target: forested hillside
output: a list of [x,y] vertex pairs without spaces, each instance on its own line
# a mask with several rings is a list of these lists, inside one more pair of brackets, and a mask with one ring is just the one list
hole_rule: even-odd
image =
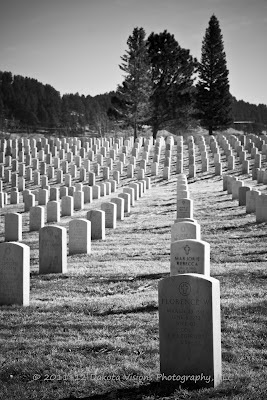
[[[113,106],[111,101],[117,93],[112,92],[95,96],[95,97],[76,94],[64,94],[62,97],[59,92],[50,85],[41,83],[35,79],[18,75],[14,75],[10,72],[0,72],[0,131],[4,132],[9,131],[15,131],[21,129],[34,130],[39,129],[54,130],[67,135],[71,133],[77,134],[89,130],[98,134],[103,135],[113,129],[116,124],[123,124],[119,117],[116,118],[116,113],[112,112]],[[267,106],[263,104],[254,105],[232,97],[232,108],[234,121],[252,121],[254,124],[235,124],[236,129],[237,127],[250,131],[255,131],[259,132],[267,129]]]
[[96,132],[101,135],[111,129],[113,125],[107,115],[107,111],[111,103],[111,97],[115,94],[112,92],[94,97],[75,94],[65,94],[61,97],[59,92],[50,85],[41,83],[35,79],[18,75],[13,76],[11,72],[0,72],[0,131],[23,129],[31,130],[42,129],[53,129],[65,134],[82,132],[86,129]]

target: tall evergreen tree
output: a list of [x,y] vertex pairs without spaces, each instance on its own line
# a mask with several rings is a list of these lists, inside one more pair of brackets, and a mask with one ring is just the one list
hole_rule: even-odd
[[231,109],[231,96],[229,92],[228,70],[226,63],[226,56],[224,50],[224,46],[219,22],[215,15],[212,15],[202,43],[202,50],[201,61],[198,68],[199,74],[199,80],[196,86],[197,90],[196,97],[196,101],[197,115],[200,120],[201,126],[208,129],[210,136],[214,130],[227,128],[232,122]]
[[122,116],[127,120],[134,130],[134,138],[137,138],[138,125],[139,125],[145,122],[149,108],[149,99],[151,91],[151,85],[150,72],[145,38],[146,34],[143,28],[139,28],[135,27],[132,34],[127,41],[128,49],[125,54],[121,58],[123,62],[119,67],[125,74],[123,84],[119,85],[117,91],[123,100],[124,107],[121,111]]
[[165,31],[159,34],[151,33],[148,39],[148,52],[150,61],[153,93],[150,98],[151,115],[150,122],[155,139],[159,129],[166,128],[173,132],[182,127],[186,128],[189,123],[192,109],[194,87],[193,86],[193,76],[196,66],[196,60],[190,55],[189,51],[180,47],[174,36],[165,30]]

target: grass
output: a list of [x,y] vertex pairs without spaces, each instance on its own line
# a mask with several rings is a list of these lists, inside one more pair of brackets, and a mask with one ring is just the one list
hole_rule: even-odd
[[[152,178],[152,188],[139,200],[122,222],[118,221],[116,230],[107,229],[106,241],[92,241],[92,254],[68,256],[68,272],[64,274],[38,275],[38,233],[28,232],[28,213],[23,214],[23,242],[31,247],[31,290],[29,307],[5,306],[0,307],[0,399],[10,400],[75,399],[138,399],[142,400],[211,399],[265,399],[267,390],[266,377],[267,358],[266,343],[266,278],[266,240],[266,223],[256,224],[255,214],[245,214],[245,207],[239,207],[238,202],[222,190],[222,178],[214,175],[213,164],[209,172],[202,173],[200,169],[200,156],[197,152],[197,178],[188,178],[190,194],[194,202],[194,218],[200,223],[202,239],[211,244],[211,276],[220,280],[221,292],[223,383],[215,389],[189,390],[178,385],[165,385],[159,382],[159,354],[157,288],[158,280],[169,275],[171,226],[176,216],[176,190],[175,157],[173,156],[171,179],[167,182],[159,178]],[[98,208],[103,199],[86,205],[85,210],[74,213],[74,217],[84,217],[89,209]],[[22,205],[3,208],[1,214],[16,210],[23,212]],[[62,217],[60,225],[68,227],[69,217]],[[185,146],[185,168],[187,172],[188,163],[187,146]],[[120,186],[126,186],[130,180],[123,176]],[[240,176],[255,186],[250,176]],[[3,233],[3,216],[0,227]],[[265,185],[257,185],[264,191]]]

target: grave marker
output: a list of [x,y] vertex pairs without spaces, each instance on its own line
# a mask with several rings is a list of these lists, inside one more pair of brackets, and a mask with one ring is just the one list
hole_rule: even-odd
[[115,203],[107,202],[101,204],[101,211],[102,209],[105,213],[105,227],[114,229],[116,228],[117,212],[117,206]]
[[9,243],[0,243],[0,305],[11,305],[15,304],[25,306],[29,306],[30,280],[30,249],[27,245],[19,243],[9,242]]
[[91,222],[91,239],[94,240],[101,239],[99,240],[104,240],[105,238],[105,212],[101,210],[89,210],[86,215],[88,220]]
[[189,199],[177,199],[177,220],[178,222],[184,220],[189,219],[193,220],[193,200]]
[[219,280],[202,275],[194,274],[184,274],[165,278],[160,281],[158,286],[159,300],[159,328],[160,350],[160,368],[161,380],[174,380],[180,386],[182,382],[176,381],[182,376],[188,376],[188,380],[184,382],[184,386],[192,386],[193,388],[204,387],[215,387],[221,383],[222,379],[220,302],[220,291]]
[[5,242],[14,241],[22,241],[22,215],[18,213],[8,213],[6,214],[5,215]]
[[81,218],[79,219],[75,219],[69,222],[69,254],[77,254],[82,253],[89,254],[91,250],[91,222],[86,219]]
[[46,226],[40,229],[39,234],[39,270],[40,274],[61,273],[67,273],[67,232],[65,227],[55,226]]
[[183,222],[178,222],[173,224],[171,228],[171,242],[174,242],[180,240],[188,239],[192,239],[201,240],[200,227],[200,226],[196,221],[195,223],[187,221],[181,221]]
[[186,239],[182,240],[179,240],[171,243],[171,250],[170,273],[172,276],[175,275],[187,273],[192,273],[203,274],[209,276],[210,274],[210,247],[209,243],[201,240],[191,239]]
[[31,231],[39,231],[43,226],[44,228],[44,218],[45,220],[44,213],[44,208],[40,206],[35,206],[30,209],[29,229]]

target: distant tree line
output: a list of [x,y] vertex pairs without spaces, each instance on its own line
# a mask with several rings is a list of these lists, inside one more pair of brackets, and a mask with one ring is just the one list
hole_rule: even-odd
[[[234,125],[236,129],[244,130],[245,132],[249,132],[260,133],[263,131],[267,131],[267,106],[264,104],[259,104],[257,105],[246,102],[242,100],[238,100],[234,97],[232,97],[232,111],[234,118],[235,123]],[[247,120],[251,123],[246,123]]]
[[157,34],[153,32],[147,37],[143,28],[135,28],[127,41],[128,48],[121,58],[122,62],[119,67],[123,72],[123,81],[116,91],[95,96],[74,94],[65,94],[61,97],[59,92],[51,86],[42,84],[35,79],[14,75],[10,72],[0,72],[0,131],[15,129],[39,130],[37,129],[55,130],[64,135],[83,133],[88,130],[102,136],[116,129],[132,128],[135,138],[143,126],[151,126],[154,139],[160,129],[166,129],[175,134],[179,134],[185,130],[199,125],[207,129],[210,133],[233,126],[237,129],[258,133],[267,129],[267,106],[263,104],[256,105],[237,100],[230,94],[225,52],[219,22],[213,14],[202,42],[202,54],[199,62],[190,55],[190,51],[181,47],[172,34],[166,31]]
[[107,113],[111,105],[111,99],[114,93],[112,92],[93,97],[76,94],[65,94],[61,97],[58,91],[48,84],[44,85],[35,79],[16,75],[13,76],[11,72],[4,72],[0,71],[0,131],[15,129],[35,130],[39,128],[57,130],[66,135],[72,133],[76,134],[82,132],[86,129],[95,132],[99,135],[103,135],[114,127],[114,122],[109,118]]

